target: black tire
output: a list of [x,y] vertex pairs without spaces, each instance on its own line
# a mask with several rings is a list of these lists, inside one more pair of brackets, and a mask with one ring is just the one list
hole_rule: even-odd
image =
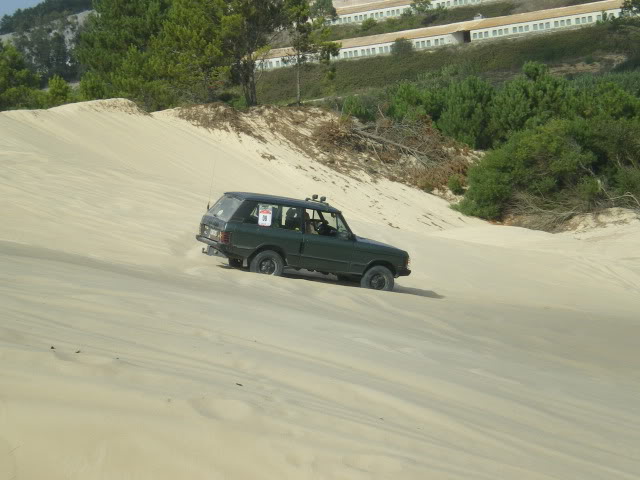
[[284,260],[277,252],[270,250],[265,250],[254,256],[250,263],[250,272],[279,276],[282,275],[284,267]]
[[228,260],[228,265],[232,268],[242,268],[243,264],[243,260],[242,259],[230,258]]
[[378,290],[391,291],[394,287],[394,275],[386,266],[376,265],[367,270],[361,279],[360,283],[361,287]]

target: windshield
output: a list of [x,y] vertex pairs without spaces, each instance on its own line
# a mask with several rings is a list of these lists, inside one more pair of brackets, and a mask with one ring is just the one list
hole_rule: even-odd
[[229,196],[223,196],[212,206],[208,212],[211,215],[225,222],[229,221],[234,213],[242,202],[242,200]]

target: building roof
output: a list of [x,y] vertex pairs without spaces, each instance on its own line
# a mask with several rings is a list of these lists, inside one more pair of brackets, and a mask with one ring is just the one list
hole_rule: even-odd
[[335,213],[340,213],[340,211],[327,203],[323,203],[318,201],[302,200],[286,197],[255,193],[245,192],[226,192],[225,195],[229,195],[242,200],[247,200],[259,202],[263,202],[269,204],[277,204],[308,209],[314,209],[326,212]]
[[372,10],[376,10],[401,6],[410,6],[413,0],[389,0],[387,1],[379,1],[356,5],[348,7],[336,8],[337,14],[340,15],[346,15],[356,13],[362,13],[367,12]]
[[471,30],[497,27],[514,24],[538,21],[553,18],[599,12],[622,7],[623,0],[607,0],[596,2],[566,7],[529,12],[506,16],[489,18],[468,22],[464,22],[470,24],[470,28],[465,28]]
[[[438,26],[353,38],[339,41],[343,49],[368,46],[377,44],[390,43],[400,38],[412,39],[451,34],[457,32],[475,30],[536,21],[566,16],[593,13],[622,7],[623,0],[607,0],[568,7],[556,8],[506,16],[467,21]],[[293,53],[290,47],[270,50],[265,59],[277,58]]]
[[[463,26],[471,22],[462,22],[439,26],[422,28],[382,34],[351,38],[337,41],[343,49],[358,47],[362,47],[375,44],[387,43],[391,43],[400,38],[412,39],[433,36],[444,35],[464,30]],[[293,50],[289,47],[273,49],[266,55],[265,59],[277,58],[292,54]]]

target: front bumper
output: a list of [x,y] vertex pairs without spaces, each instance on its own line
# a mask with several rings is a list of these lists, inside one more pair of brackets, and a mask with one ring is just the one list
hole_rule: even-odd
[[411,274],[411,270],[409,268],[405,267],[399,267],[397,271],[397,276],[408,276]]
[[202,249],[202,253],[211,256],[218,256],[228,258],[227,254],[222,250],[223,246],[218,242],[202,235],[196,235],[196,240],[206,244],[207,246]]

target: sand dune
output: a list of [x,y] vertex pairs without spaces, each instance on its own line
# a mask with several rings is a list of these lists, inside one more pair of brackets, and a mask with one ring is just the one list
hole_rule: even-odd
[[[640,255],[640,223],[629,218],[561,235],[491,225],[456,214],[443,200],[389,181],[373,181],[364,173],[356,180],[325,168],[276,135],[266,142],[230,132],[200,129],[166,111],[144,116],[124,99],[71,105],[40,112],[4,112],[0,120],[0,479],[390,479],[634,479],[640,477]],[[203,254],[193,238],[211,189],[213,198],[228,190],[256,191],[301,197],[318,192],[342,209],[356,233],[392,243],[411,252],[414,275],[399,279],[395,292],[373,292],[302,274],[272,279],[228,268]]]

